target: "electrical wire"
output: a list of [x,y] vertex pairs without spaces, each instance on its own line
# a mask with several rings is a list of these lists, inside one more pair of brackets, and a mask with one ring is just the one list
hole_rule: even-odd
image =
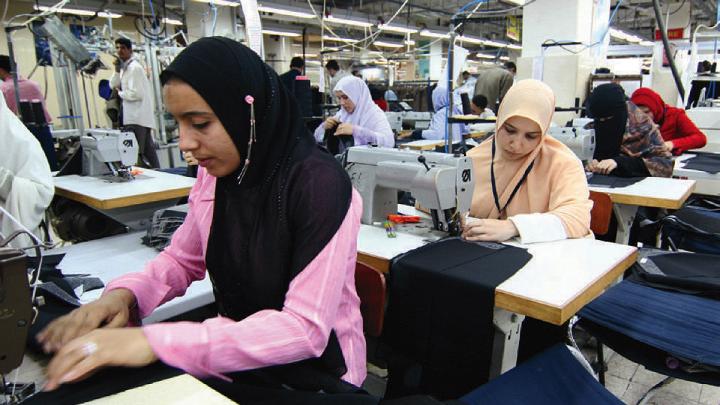
[[7,16],[8,8],[9,10],[9,1],[11,0],[6,0],[5,3],[5,5],[2,17],[0,20],[0,21],[4,22]]
[[573,54],[577,54],[603,43],[610,30],[610,25],[612,22],[623,1],[624,0],[619,0],[610,16],[608,23],[608,26],[605,32],[602,36],[601,39],[594,43],[588,44],[584,44],[584,46],[578,50],[573,50],[564,46],[578,46],[576,45],[562,44],[565,42],[574,42],[572,41],[558,41],[553,39],[549,39],[543,42],[543,45],[551,44],[559,47],[564,50]]

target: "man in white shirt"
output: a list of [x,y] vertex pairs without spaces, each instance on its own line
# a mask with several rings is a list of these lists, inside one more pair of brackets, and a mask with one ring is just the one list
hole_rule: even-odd
[[125,38],[117,38],[115,43],[118,60],[115,61],[115,72],[110,80],[111,87],[119,89],[118,95],[122,100],[122,114],[121,125],[123,129],[131,131],[135,134],[139,147],[139,164],[151,168],[156,168],[160,166],[151,131],[156,128],[152,90],[150,83],[140,62],[133,57],[132,42]]
[[329,89],[333,99],[333,104],[339,104],[338,100],[334,93],[334,89],[339,80],[344,77],[349,75],[349,73],[341,69],[337,61],[335,60],[330,60],[326,63],[325,67],[328,73],[331,78],[329,82]]

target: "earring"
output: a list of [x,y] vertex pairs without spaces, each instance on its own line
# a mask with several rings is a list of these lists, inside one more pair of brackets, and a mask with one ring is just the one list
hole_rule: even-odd
[[237,182],[239,186],[240,185],[249,167],[252,150],[252,146],[256,141],[256,127],[255,123],[254,102],[254,98],[250,95],[245,96],[245,102],[250,105],[250,133],[248,142],[247,155],[242,168],[237,178]]

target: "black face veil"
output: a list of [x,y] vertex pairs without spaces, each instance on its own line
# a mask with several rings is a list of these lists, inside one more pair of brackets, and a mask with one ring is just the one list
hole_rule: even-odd
[[594,119],[594,126],[596,134],[596,146],[594,158],[598,160],[608,159],[616,157],[619,153],[623,138],[626,130],[628,114],[625,94],[623,89],[620,85],[613,83],[609,83],[598,86],[594,89],[588,100],[588,109],[590,114]]

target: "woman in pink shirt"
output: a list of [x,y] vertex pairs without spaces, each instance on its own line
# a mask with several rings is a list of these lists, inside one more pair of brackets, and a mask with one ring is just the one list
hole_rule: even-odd
[[[296,102],[279,83],[277,76],[253,51],[227,38],[214,37],[199,39],[182,52],[161,75],[166,106],[180,124],[180,149],[193,153],[201,168],[189,199],[190,208],[185,222],[176,232],[169,247],[148,264],[143,272],[128,274],[110,283],[101,298],[55,321],[37,336],[40,343],[55,355],[48,367],[48,390],[80,379],[102,366],[140,367],[158,360],[199,377],[216,377],[244,384],[262,382],[262,387],[281,391],[283,386],[310,392],[349,392],[365,380],[365,343],[354,279],[357,241],[362,205],[346,174],[332,157],[318,148],[302,122]],[[212,281],[220,315],[200,323],[183,322],[124,328],[151,313],[158,306],[184,293],[191,282],[205,278],[206,270]]]

